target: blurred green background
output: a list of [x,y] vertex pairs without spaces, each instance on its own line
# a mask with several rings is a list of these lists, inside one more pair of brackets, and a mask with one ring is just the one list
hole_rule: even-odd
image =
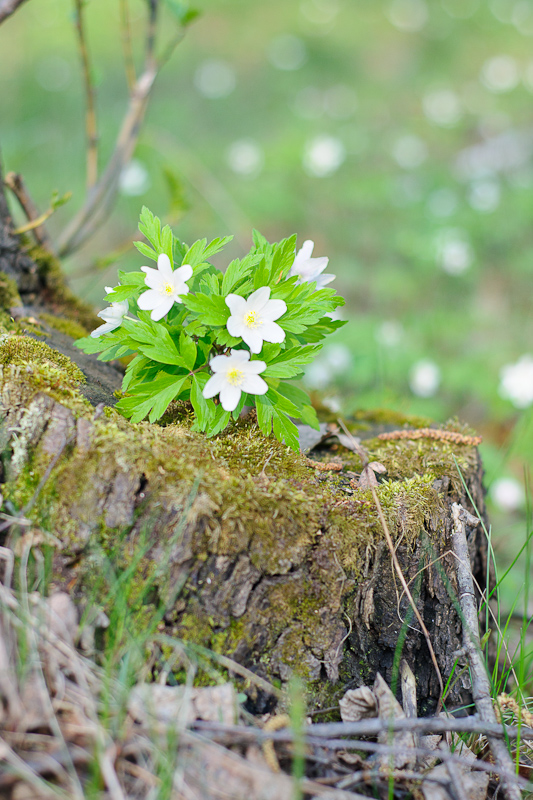
[[[533,321],[531,296],[533,224],[533,4],[530,0],[274,0],[200,0],[201,15],[160,74],[133,160],[122,175],[119,199],[109,219],[85,247],[64,263],[75,292],[102,307],[103,285],[114,283],[117,268],[139,268],[140,258],[130,243],[142,203],[175,222],[176,234],[186,241],[232,233],[237,236],[219,265],[248,250],[252,226],[274,240],[292,233],[315,240],[315,256],[328,255],[338,290],[348,299],[343,313],[348,322],[309,371],[306,384],[344,412],[384,406],[441,420],[457,415],[484,434],[483,455],[492,496],[491,510],[504,560],[515,553],[528,527],[524,474],[533,452]],[[0,28],[0,141],[5,168],[21,172],[41,210],[47,207],[52,190],[73,191],[73,199],[48,222],[51,234],[58,234],[83,201],[85,178],[84,94],[70,0],[30,0]],[[89,44],[97,90],[101,165],[109,154],[127,104],[119,21],[119,3],[114,0],[91,0],[86,5]],[[134,47],[138,67],[142,57],[147,3],[130,0]],[[167,8],[160,48],[173,34],[174,19]],[[120,255],[109,263],[102,259],[118,249]]]

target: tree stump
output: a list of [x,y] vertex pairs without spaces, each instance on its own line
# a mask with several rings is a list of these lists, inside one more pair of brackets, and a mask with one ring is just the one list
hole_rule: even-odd
[[[434,710],[439,696],[439,683],[425,642],[396,578],[370,489],[358,488],[356,478],[362,466],[358,455],[338,442],[313,453],[312,459],[260,434],[252,414],[212,440],[190,430],[189,409],[174,407],[159,424],[130,424],[113,409],[113,391],[120,387],[121,371],[75,350],[69,332],[81,336],[79,321],[91,325],[91,312],[66,290],[52,258],[43,256],[17,267],[17,251],[5,226],[0,238],[5,287],[14,276],[23,300],[10,291],[0,292],[0,323],[2,491],[7,510],[27,520],[15,529],[48,552],[53,588],[69,591],[81,605],[112,607],[118,574],[130,575],[125,601],[130,607],[131,636],[146,629],[155,618],[169,643],[179,638],[230,658],[269,681],[284,684],[294,672],[304,680],[312,707],[331,707],[347,689],[371,682],[378,669],[390,683],[401,654],[416,675],[420,712]],[[461,643],[461,623],[452,598],[455,581],[454,559],[450,554],[451,506],[456,501],[474,513],[484,513],[481,464],[477,450],[455,423],[442,428],[441,438],[378,439],[380,432],[414,427],[412,421],[382,412],[353,422],[352,429],[373,459],[385,466],[377,491],[404,572],[428,630],[444,681],[451,675]],[[480,527],[468,531],[473,574],[483,588],[486,582],[486,543]],[[452,706],[469,700],[469,673],[459,671],[446,700]],[[316,469],[316,462],[335,459],[341,470]],[[270,698],[259,693],[253,702],[259,711]],[[17,533],[11,531],[6,542],[13,547]],[[35,305],[45,297],[49,309]],[[40,289],[29,277],[39,275]]]

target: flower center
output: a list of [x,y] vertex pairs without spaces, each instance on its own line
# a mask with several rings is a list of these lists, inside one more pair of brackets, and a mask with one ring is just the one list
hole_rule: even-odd
[[254,329],[258,327],[262,324],[262,320],[259,315],[257,311],[252,310],[247,313],[244,317],[244,322],[247,327]]
[[239,386],[243,383],[244,379],[244,372],[235,367],[228,370],[226,377],[227,381],[233,386]]
[[162,285],[162,293],[166,295],[170,295],[174,293],[174,288],[172,284],[168,282]]

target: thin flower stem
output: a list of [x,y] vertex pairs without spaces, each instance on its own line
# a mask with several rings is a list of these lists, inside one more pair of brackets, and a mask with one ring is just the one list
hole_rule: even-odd
[[119,0],[120,23],[122,44],[123,50],[126,77],[129,93],[132,94],[135,87],[136,79],[136,75],[133,54],[131,35],[131,28],[129,11],[128,0]]
[[93,81],[90,60],[86,38],[84,12],[85,0],[74,0],[75,6],[75,24],[78,36],[80,55],[82,64],[86,101],[86,127],[87,149],[87,188],[90,189],[96,184],[98,176],[98,138],[95,97],[95,89]]

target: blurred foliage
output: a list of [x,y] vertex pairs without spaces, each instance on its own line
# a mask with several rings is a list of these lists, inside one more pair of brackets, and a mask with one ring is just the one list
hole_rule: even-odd
[[[483,452],[490,482],[505,473],[520,479],[522,465],[533,453],[533,427],[529,408],[521,410],[499,394],[500,369],[532,350],[531,247],[533,240],[533,94],[533,3],[529,0],[304,0],[292,2],[248,0],[200,0],[202,14],[159,77],[135,159],[123,175],[121,195],[114,214],[88,245],[65,265],[76,292],[99,305],[104,284],[113,283],[117,269],[137,267],[140,259],[129,242],[142,202],[173,223],[184,241],[236,233],[228,259],[248,251],[250,227],[258,227],[272,240],[294,233],[315,240],[315,256],[328,255],[340,292],[347,297],[347,324],[308,381],[348,412],[363,406],[387,406],[440,419],[456,415],[480,429],[486,439]],[[84,181],[84,106],[79,62],[69,0],[31,0],[0,30],[0,139],[7,168],[20,171],[42,209],[53,188],[73,192],[73,200],[50,219],[49,229],[56,234],[82,202]],[[109,153],[127,102],[117,1],[92,0],[87,5],[87,23],[97,88],[102,157]],[[130,0],[135,56],[141,62],[146,2]],[[166,0],[166,15],[180,14],[181,2]],[[505,532],[519,517],[496,518]]]

